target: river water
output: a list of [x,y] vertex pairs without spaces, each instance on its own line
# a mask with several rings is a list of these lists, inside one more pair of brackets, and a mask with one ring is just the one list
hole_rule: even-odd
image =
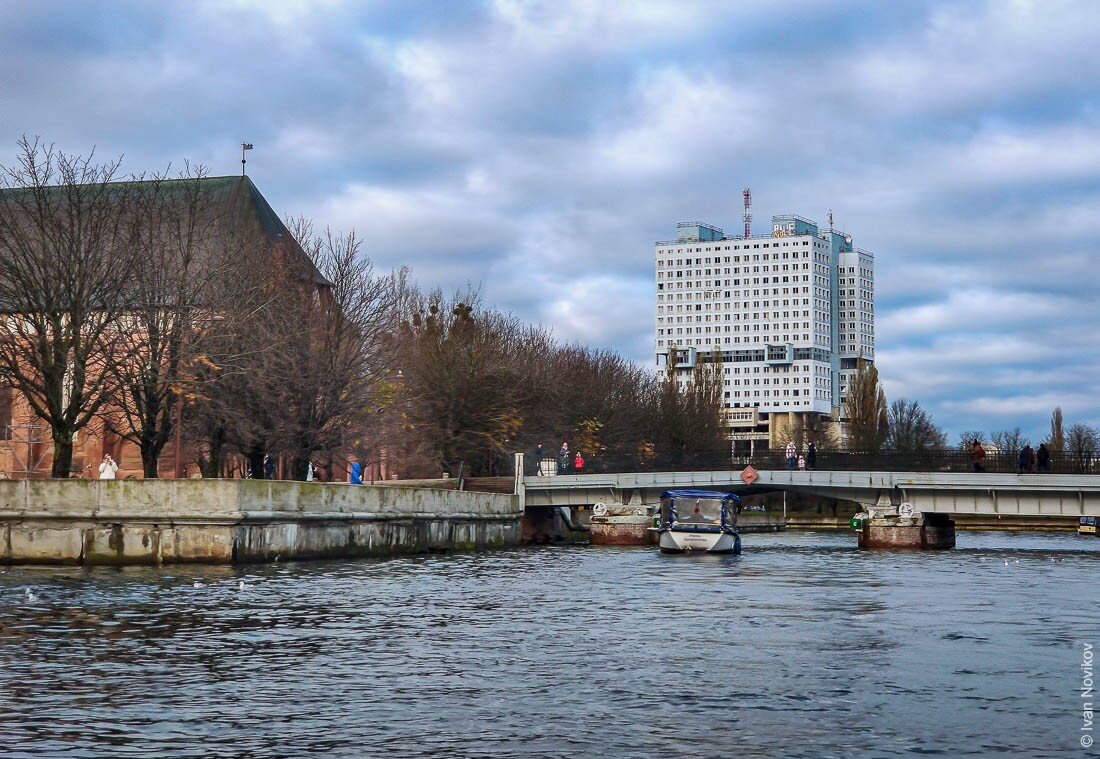
[[823,757],[934,755],[1085,756],[1081,697],[1083,644],[1100,645],[1097,611],[1100,541],[1068,534],[959,533],[957,550],[939,553],[856,551],[852,533],[747,534],[742,557],[663,556],[653,550],[579,546],[517,549],[490,553],[255,566],[98,569],[7,568],[0,571],[0,756],[424,756],[756,756]]

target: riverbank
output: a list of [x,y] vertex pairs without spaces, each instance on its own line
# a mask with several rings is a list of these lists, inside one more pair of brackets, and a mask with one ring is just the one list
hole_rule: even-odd
[[0,564],[151,565],[178,563],[228,563],[382,555],[513,546],[519,544],[522,510],[515,495],[413,487],[373,486],[249,480],[31,480],[0,482]]

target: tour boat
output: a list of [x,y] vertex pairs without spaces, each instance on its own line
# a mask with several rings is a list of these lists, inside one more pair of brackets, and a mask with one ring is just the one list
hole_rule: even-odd
[[697,490],[672,490],[661,494],[661,508],[657,526],[660,550],[666,553],[696,552],[741,554],[741,539],[736,523],[742,505],[739,496],[731,493]]

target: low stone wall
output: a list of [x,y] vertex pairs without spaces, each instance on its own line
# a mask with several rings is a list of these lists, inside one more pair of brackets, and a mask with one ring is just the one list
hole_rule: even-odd
[[0,481],[0,563],[108,565],[195,562],[220,563],[376,555],[519,545],[522,510],[515,496],[421,488],[243,480],[120,480],[111,482],[74,480],[39,480],[35,481]]
[[1079,516],[1031,516],[988,514],[953,514],[952,518],[956,525],[956,530],[994,530],[1028,532],[1076,532],[1079,522]]
[[[1078,517],[1047,516],[991,515],[951,514],[951,518],[955,523],[957,531],[975,530],[1012,531],[1030,532],[1035,531],[1064,531],[1075,532],[1078,525]],[[835,517],[824,515],[816,515],[804,512],[788,514],[786,525],[787,529],[804,529],[821,530],[826,529],[851,530],[850,517]]]
[[742,533],[766,532],[784,531],[787,525],[780,514],[762,513],[747,513],[743,511],[738,517],[737,526]]
[[829,515],[818,515],[810,513],[788,514],[785,524],[787,529],[827,530],[833,529],[840,530],[851,530],[850,517],[836,517]]

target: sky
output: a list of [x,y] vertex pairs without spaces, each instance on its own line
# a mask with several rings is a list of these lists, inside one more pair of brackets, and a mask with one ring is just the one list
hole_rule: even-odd
[[0,164],[12,165],[20,136],[40,136],[65,151],[123,158],[127,172],[155,171],[190,160],[221,176],[240,172],[240,142],[252,142],[247,173],[278,212],[358,234],[380,271],[405,266],[426,287],[481,287],[485,302],[551,328],[560,339],[614,349],[645,365],[654,364],[654,241],[674,238],[678,221],[702,220],[739,232],[743,187],[752,188],[756,234],[768,231],[772,214],[795,213],[826,223],[827,215],[876,259],[877,361],[888,399],[918,399],[955,443],[961,431],[1021,428],[1036,444],[1048,433],[1051,410],[1060,405],[1067,421],[1100,425],[1100,76],[1100,6],[1090,0],[1002,0],[995,2],[675,1],[341,2],[337,0],[76,2],[0,3]]

